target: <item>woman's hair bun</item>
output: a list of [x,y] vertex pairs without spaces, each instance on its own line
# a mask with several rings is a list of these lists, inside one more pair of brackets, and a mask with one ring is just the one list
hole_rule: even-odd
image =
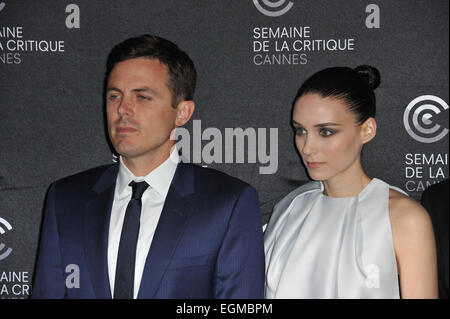
[[358,66],[353,70],[357,72],[357,73],[368,81],[369,85],[372,89],[373,90],[377,88],[379,86],[380,82],[380,74],[378,70],[375,67],[367,65],[361,65],[359,66]]

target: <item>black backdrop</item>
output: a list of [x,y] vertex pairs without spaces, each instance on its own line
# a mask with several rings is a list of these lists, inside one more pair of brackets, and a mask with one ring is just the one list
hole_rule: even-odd
[[[292,131],[289,124],[292,98],[300,84],[311,74],[325,67],[370,64],[380,69],[382,83],[376,91],[378,134],[364,150],[363,162],[368,173],[403,189],[418,201],[425,187],[448,177],[448,148],[449,4],[447,0],[375,0],[376,2],[356,0],[244,0],[236,1],[152,0],[116,1],[58,0],[24,1],[0,0],[0,298],[23,298],[29,295],[45,195],[49,184],[56,179],[115,160],[107,143],[104,128],[102,86],[106,57],[112,46],[128,37],[151,33],[173,40],[193,58],[199,74],[196,96],[196,111],[185,132],[191,139],[186,147],[191,161],[227,172],[252,184],[259,191],[263,222],[268,220],[273,204],[289,191],[308,179],[294,147]],[[247,139],[243,147],[236,141],[245,135]],[[204,149],[213,148],[215,157],[211,158]],[[231,150],[235,155],[228,159]]]

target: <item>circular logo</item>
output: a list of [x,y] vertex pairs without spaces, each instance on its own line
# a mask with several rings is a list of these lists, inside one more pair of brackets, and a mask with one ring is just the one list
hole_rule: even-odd
[[290,1],[288,2],[285,0],[271,1],[273,0],[253,0],[254,4],[259,11],[263,14],[267,16],[273,17],[277,17],[282,15],[289,11],[292,7],[294,2]]
[[448,110],[449,106],[445,101],[438,97],[431,95],[424,95],[416,98],[409,103],[405,110],[403,117],[404,126],[409,135],[418,142],[425,143],[433,143],[442,139],[448,134],[449,129],[437,124],[435,120],[437,116],[442,112]]
[[[12,227],[9,222],[4,219],[0,217],[0,235],[2,235],[7,231],[13,230],[12,229]],[[8,257],[12,251],[12,248],[6,248],[5,244],[4,244],[0,242],[0,260],[2,260]]]

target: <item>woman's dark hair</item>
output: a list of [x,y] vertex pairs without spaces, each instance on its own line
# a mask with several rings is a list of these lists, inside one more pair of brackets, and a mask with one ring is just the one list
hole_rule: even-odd
[[114,46],[108,56],[106,67],[106,71],[105,82],[106,82],[112,70],[117,63],[131,59],[143,57],[143,58],[156,59],[168,66],[169,79],[167,84],[172,94],[172,106],[176,107],[178,103],[183,100],[193,100],[196,83],[197,75],[194,64],[187,54],[178,48],[178,46],[170,41],[160,37],[152,35],[143,35],[138,37],[130,38]]
[[380,84],[380,75],[378,70],[374,67],[367,65],[362,65],[353,69],[346,67],[335,67],[325,69],[316,73],[306,80],[299,89],[294,100],[294,104],[302,96],[308,93],[315,93],[325,98],[327,97],[339,99],[343,99],[349,104],[349,110],[356,114],[358,123],[361,124],[370,117],[375,117],[376,109],[376,101],[374,91]]

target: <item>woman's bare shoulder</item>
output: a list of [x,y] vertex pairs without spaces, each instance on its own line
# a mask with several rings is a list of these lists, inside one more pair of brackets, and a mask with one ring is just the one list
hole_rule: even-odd
[[430,227],[431,223],[430,218],[426,210],[419,203],[405,195],[393,189],[390,189],[389,196],[389,211],[393,230],[397,230],[398,232],[407,234],[413,231],[414,232],[421,231],[421,229]]

